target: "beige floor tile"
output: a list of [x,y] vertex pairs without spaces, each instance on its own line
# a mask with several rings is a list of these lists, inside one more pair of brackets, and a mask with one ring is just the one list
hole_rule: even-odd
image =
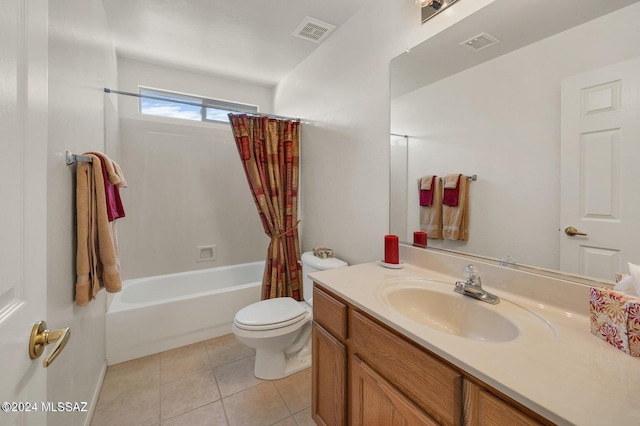
[[221,394],[223,398],[256,385],[264,381],[255,377],[253,373],[255,360],[253,356],[219,366],[214,368],[215,377],[216,377]]
[[211,362],[214,367],[254,355],[255,353],[254,349],[247,346],[242,343],[236,338],[234,334],[228,334],[204,342],[208,352]]
[[287,426],[314,424],[311,418],[311,372],[310,368],[278,381],[265,381],[255,378],[253,374],[255,358],[254,351],[242,344],[231,334],[195,344],[126,362],[109,367],[92,420],[91,426],[157,426],[162,418],[163,426],[189,425],[203,425],[224,426],[228,424],[248,426],[271,425]]
[[236,425],[243,426],[250,425],[254,426],[271,425],[285,419],[291,415],[275,386],[272,382],[263,382],[246,390],[235,394],[223,399],[223,403],[229,424],[232,426]]
[[297,424],[293,416],[292,416],[285,418],[285,419],[274,424],[273,426],[297,426]]
[[159,387],[154,387],[138,392],[130,394],[122,398],[103,403],[97,405],[91,422],[91,426],[147,426],[154,425],[159,423],[160,405],[160,394]]
[[156,354],[109,366],[107,369],[98,400],[98,404],[121,398],[131,393],[140,391],[147,388],[159,386],[160,380],[160,361],[159,354]]
[[316,426],[316,424],[313,420],[311,416],[311,407],[309,407],[305,409],[294,414],[293,416],[298,426]]
[[281,395],[290,411],[294,413],[311,406],[311,369],[308,368],[290,376],[274,381],[274,383]]
[[216,381],[212,370],[209,370],[171,382],[162,384],[160,389],[161,397],[161,419],[164,420],[182,414],[220,399],[220,395]]
[[160,353],[160,379],[162,384],[176,380],[184,377],[189,376],[201,371],[205,371],[211,369],[211,365],[206,348],[203,342],[189,345]]
[[226,426],[227,423],[223,407],[221,401],[217,401],[212,403],[165,421],[160,425],[165,426]]

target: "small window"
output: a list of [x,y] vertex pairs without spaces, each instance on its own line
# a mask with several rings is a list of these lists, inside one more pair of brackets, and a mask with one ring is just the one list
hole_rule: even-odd
[[204,98],[163,91],[144,88],[140,88],[139,92],[141,96],[139,106],[141,114],[145,114],[159,116],[177,118],[198,121],[204,121],[225,123],[229,122],[227,114],[235,112],[255,113],[259,110],[257,106]]

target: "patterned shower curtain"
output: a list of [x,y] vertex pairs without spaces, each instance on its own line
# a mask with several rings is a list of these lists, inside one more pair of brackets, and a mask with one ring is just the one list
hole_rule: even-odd
[[262,299],[281,297],[291,297],[297,300],[302,300],[302,275],[298,234],[297,201],[299,170],[299,122],[295,121],[253,116],[242,114],[229,114],[230,121],[239,153],[256,206],[265,232],[271,239],[268,250],[262,285]]

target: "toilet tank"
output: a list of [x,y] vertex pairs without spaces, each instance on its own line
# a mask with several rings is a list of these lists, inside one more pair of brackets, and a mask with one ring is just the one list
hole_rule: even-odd
[[310,273],[343,267],[348,265],[346,262],[337,258],[331,258],[323,259],[314,255],[313,252],[309,251],[302,254],[301,259],[302,263],[303,281],[303,295],[307,303],[311,301],[313,293],[313,281],[307,276]]

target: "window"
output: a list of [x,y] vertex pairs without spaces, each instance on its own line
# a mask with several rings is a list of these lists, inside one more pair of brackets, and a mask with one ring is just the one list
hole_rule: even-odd
[[225,123],[229,122],[227,114],[234,112],[255,113],[259,110],[256,106],[185,95],[177,93],[144,88],[139,88],[139,94],[141,95],[139,105],[140,113],[151,115],[184,119],[198,121],[204,121]]

